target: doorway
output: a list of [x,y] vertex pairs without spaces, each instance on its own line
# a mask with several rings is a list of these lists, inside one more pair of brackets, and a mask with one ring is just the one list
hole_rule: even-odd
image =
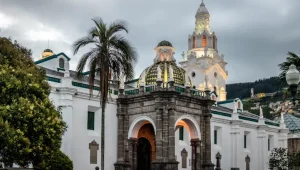
[[145,138],[139,138],[138,141],[137,153],[138,163],[138,170],[150,170],[151,162],[151,145],[149,141]]

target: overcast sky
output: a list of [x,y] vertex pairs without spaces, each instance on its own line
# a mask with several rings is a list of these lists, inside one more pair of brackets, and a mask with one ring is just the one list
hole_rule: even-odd
[[[155,55],[154,48],[161,40],[169,40],[176,49],[175,58],[180,61],[182,52],[187,50],[188,35],[194,31],[195,14],[202,0],[46,0],[0,0],[0,35],[18,40],[21,44],[33,50],[33,56],[35,60],[39,59],[43,50],[48,47],[48,38],[50,48],[56,53],[63,52],[71,58],[71,69],[75,70],[80,56],[86,49],[82,50],[79,54],[74,56],[72,52],[72,42],[86,35],[88,30],[93,26],[92,18],[101,17],[105,22],[109,23],[115,20],[126,20],[130,31],[126,38],[130,40],[137,49],[139,56],[139,61],[136,67],[136,77],[138,77],[142,70],[152,63]],[[204,2],[211,15],[211,30],[215,32],[218,38],[218,52],[225,55],[225,59],[228,63],[227,68],[229,75],[227,83],[246,82],[278,75],[278,64],[285,60],[288,50],[299,54],[300,46],[300,0],[205,0]]]

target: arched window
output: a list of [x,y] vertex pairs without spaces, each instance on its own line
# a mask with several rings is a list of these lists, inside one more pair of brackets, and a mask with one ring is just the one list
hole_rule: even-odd
[[238,109],[241,109],[241,104],[242,103],[238,102]]
[[196,48],[196,40],[194,35],[193,38],[193,48]]
[[65,59],[61,58],[59,60],[59,66],[60,68],[64,68],[64,60]]
[[202,40],[202,47],[206,47],[207,44],[206,35],[203,35]]
[[213,40],[213,48],[216,49],[216,37],[214,35]]

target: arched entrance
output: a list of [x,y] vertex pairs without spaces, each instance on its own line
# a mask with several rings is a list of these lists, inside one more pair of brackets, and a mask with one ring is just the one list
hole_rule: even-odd
[[129,128],[128,136],[129,142],[130,140],[129,149],[129,158],[132,163],[132,169],[135,170],[150,170],[151,168],[151,164],[152,160],[154,160],[156,155],[155,136],[156,127],[152,119],[146,116],[140,116],[133,121]]
[[138,133],[138,139],[137,154],[138,170],[150,170],[151,165],[151,161],[155,159],[155,148],[156,150],[155,143],[155,135],[153,125],[152,127],[151,123],[145,123],[140,129]]
[[138,141],[137,151],[138,165],[138,170],[150,170],[151,160],[151,145],[149,141],[145,138],[139,138]]

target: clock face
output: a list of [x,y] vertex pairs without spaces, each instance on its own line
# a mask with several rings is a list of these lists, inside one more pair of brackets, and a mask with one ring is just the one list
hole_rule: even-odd
[[217,72],[215,72],[214,75],[214,77],[217,77]]

